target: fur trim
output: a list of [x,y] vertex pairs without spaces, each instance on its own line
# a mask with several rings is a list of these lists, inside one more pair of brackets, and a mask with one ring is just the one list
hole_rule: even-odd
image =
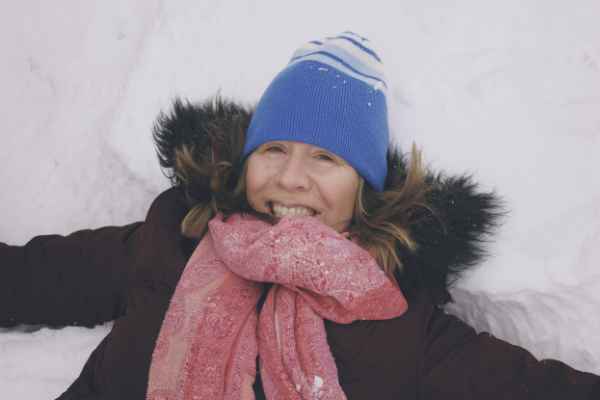
[[160,164],[164,173],[174,186],[182,186],[185,190],[186,196],[190,207],[202,201],[210,201],[211,187],[210,176],[204,173],[195,174],[196,181],[184,182],[176,162],[176,152],[186,146],[192,149],[194,160],[204,160],[201,164],[207,166],[212,165],[214,160],[222,161],[235,165],[241,162],[241,153],[246,129],[249,124],[252,115],[250,110],[238,104],[218,98],[212,100],[196,104],[178,99],[175,100],[170,113],[161,113],[154,124],[153,135]]
[[429,173],[427,179],[432,188],[426,198],[433,212],[423,216],[411,228],[412,233],[418,244],[417,250],[404,278],[408,280],[409,287],[426,287],[431,289],[438,305],[451,300],[447,289],[459,278],[461,273],[483,260],[486,255],[485,246],[500,223],[501,219],[505,214],[501,200],[493,193],[479,191],[471,176],[466,175],[450,176]]
[[[503,214],[501,200],[493,193],[480,192],[472,177],[467,175],[451,176],[429,172],[426,179],[431,188],[427,195],[429,210],[420,210],[421,214],[411,220],[410,230],[417,244],[417,251],[412,253],[404,249],[397,249],[404,264],[404,270],[398,280],[408,297],[422,289],[429,290],[437,304],[443,304],[451,300],[447,289],[459,277],[460,273],[482,260],[485,255],[484,246],[497,226]],[[178,173],[178,167],[175,163],[175,152],[184,145],[192,145],[194,160],[205,160],[207,165],[215,158],[233,165],[240,164],[243,139],[252,114],[251,110],[234,102],[218,98],[198,104],[175,100],[171,113],[160,114],[154,127],[153,133],[160,165],[174,186],[183,186],[190,206],[202,201],[208,201],[211,197],[211,179],[205,176],[194,182],[183,182]],[[406,160],[397,150],[390,150],[388,157],[388,174],[385,189],[404,180],[395,178],[406,175]],[[212,194],[221,197],[221,192]]]

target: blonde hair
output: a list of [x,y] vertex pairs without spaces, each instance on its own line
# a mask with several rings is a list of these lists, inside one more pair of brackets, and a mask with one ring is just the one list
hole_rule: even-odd
[[429,209],[426,203],[426,195],[429,189],[425,179],[426,173],[422,163],[421,153],[414,144],[411,151],[410,163],[407,171],[398,170],[401,159],[399,154],[392,154],[388,167],[396,167],[389,171],[385,190],[381,192],[376,192],[362,180],[358,192],[353,221],[349,228],[350,236],[354,239],[364,248],[368,250],[388,276],[395,278],[403,272],[403,263],[399,255],[399,248],[412,253],[417,250],[417,244],[411,234],[410,227],[420,210]]

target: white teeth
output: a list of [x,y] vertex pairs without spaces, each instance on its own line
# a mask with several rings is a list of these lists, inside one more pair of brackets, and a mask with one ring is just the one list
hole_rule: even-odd
[[290,216],[311,216],[315,214],[315,211],[305,207],[287,207],[280,204],[274,203],[273,206],[274,215],[277,217]]

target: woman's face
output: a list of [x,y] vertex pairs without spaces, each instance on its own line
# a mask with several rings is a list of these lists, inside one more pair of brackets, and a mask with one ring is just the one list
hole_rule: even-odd
[[347,228],[352,218],[360,179],[356,171],[341,158],[319,147],[298,142],[286,141],[273,141],[261,145],[248,157],[246,175],[246,196],[251,207],[257,211],[270,214],[277,217],[301,215],[312,215],[323,223],[341,232]]

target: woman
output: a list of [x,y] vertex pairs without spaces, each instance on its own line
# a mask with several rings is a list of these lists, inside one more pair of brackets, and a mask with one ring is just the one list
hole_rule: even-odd
[[22,247],[0,245],[0,260],[7,269],[0,284],[0,317],[3,325],[26,323],[91,325],[115,319],[113,329],[91,355],[80,376],[60,398],[71,399],[269,398],[428,399],[474,399],[597,398],[600,392],[599,377],[574,370],[557,361],[536,361],[526,350],[478,333],[439,307],[450,300],[446,283],[482,256],[479,243],[493,227],[499,211],[498,202],[491,194],[479,193],[467,177],[447,178],[424,173],[414,149],[409,168],[397,152],[389,147],[385,82],[379,58],[367,40],[347,31],[337,37],[311,42],[298,50],[266,90],[253,113],[220,99],[197,106],[176,102],[172,114],[160,117],[154,133],[162,166],[170,172],[174,187],[159,195],[142,223],[75,232],[68,236],[38,236]]

